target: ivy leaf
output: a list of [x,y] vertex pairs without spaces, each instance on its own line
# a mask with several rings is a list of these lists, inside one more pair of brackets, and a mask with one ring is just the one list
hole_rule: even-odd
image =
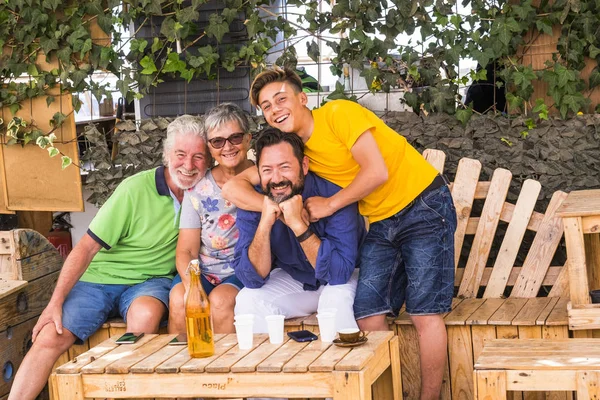
[[68,167],[68,166],[72,164],[72,160],[70,157],[66,156],[62,156],[61,159],[61,166],[63,170]]
[[592,71],[589,78],[589,89],[592,89],[600,85],[600,71],[598,67],[597,67],[592,70]]
[[54,157],[60,153],[58,149],[52,146],[50,147],[48,147],[47,150],[49,154],[49,157]]
[[185,79],[188,83],[191,81],[194,75],[194,74],[193,70],[187,69],[182,70],[184,71],[180,71],[180,74],[181,78]]
[[77,87],[87,78],[88,74],[85,70],[79,69],[78,68],[71,76],[72,81],[74,86]]
[[47,106],[50,107],[51,104],[55,101],[55,97],[53,96],[47,96],[46,99]]
[[175,52],[171,52],[168,56],[164,67],[163,68],[163,72],[167,73],[170,72],[181,72],[185,71],[186,63],[179,58],[179,54]]
[[152,53],[155,53],[162,48],[164,44],[161,40],[156,37],[153,40],[153,42],[151,48]]
[[52,126],[55,128],[60,126],[61,125],[62,125],[66,118],[66,115],[60,112],[56,112],[53,116],[53,118],[49,121],[51,126]]
[[263,21],[259,18],[258,14],[254,13],[244,22],[244,23],[246,27],[247,31],[249,37],[254,37],[258,34],[256,33],[265,29],[265,25]]
[[91,38],[89,38],[84,41],[84,42],[80,52],[80,58],[83,59],[88,52],[92,49],[92,42]]
[[9,107],[10,110],[12,115],[14,115],[18,112],[20,108],[20,104],[18,103],[13,103],[15,104],[11,104]]
[[222,17],[215,13],[212,13],[209,18],[209,24],[205,30],[206,34],[210,37],[214,37],[219,44],[221,42],[224,35],[229,32],[229,25]]
[[158,71],[156,66],[154,62],[150,57],[146,55],[141,61],[140,59],[140,64],[143,68],[143,69],[140,73],[144,75],[150,75]]
[[308,42],[306,43],[307,49],[307,54],[311,59],[317,63],[319,62],[320,50],[318,45],[314,40],[309,43]]
[[238,16],[238,10],[236,9],[224,8],[222,12],[222,15],[226,20],[228,24],[231,24],[235,18],[236,19]]
[[35,77],[39,75],[39,73],[37,69],[35,64],[29,64],[29,65],[27,69],[28,75]]
[[468,107],[469,108],[462,109],[458,109],[455,114],[458,121],[459,120],[464,126],[469,121],[473,114],[473,112],[472,108]]
[[51,51],[59,48],[58,41],[58,39],[54,38],[50,38],[45,36],[40,38],[40,46],[46,55],[50,54]]
[[600,53],[600,49],[595,46],[592,43],[589,47],[589,57],[592,58],[596,58]]

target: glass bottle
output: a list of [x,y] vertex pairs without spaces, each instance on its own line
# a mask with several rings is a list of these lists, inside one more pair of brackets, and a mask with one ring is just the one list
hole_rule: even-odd
[[198,260],[193,260],[189,263],[188,270],[190,277],[190,287],[186,298],[185,305],[186,325],[188,345],[188,350],[191,356],[195,358],[207,357],[214,354],[214,340],[212,319],[208,297],[203,289],[201,282],[201,273]]

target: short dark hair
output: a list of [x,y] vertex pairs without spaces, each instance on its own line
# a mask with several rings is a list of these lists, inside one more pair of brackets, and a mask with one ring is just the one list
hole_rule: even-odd
[[304,144],[299,136],[294,133],[285,133],[278,129],[270,127],[266,129],[260,134],[254,145],[256,156],[257,167],[260,165],[260,159],[262,151],[265,147],[273,146],[284,142],[289,144],[292,148],[295,156],[301,165],[304,157]]
[[286,67],[282,68],[277,66],[270,68],[257,75],[252,84],[250,90],[250,101],[253,106],[258,107],[258,100],[260,91],[267,85],[274,82],[289,82],[293,88],[295,93],[299,93],[302,92],[302,80],[294,70]]

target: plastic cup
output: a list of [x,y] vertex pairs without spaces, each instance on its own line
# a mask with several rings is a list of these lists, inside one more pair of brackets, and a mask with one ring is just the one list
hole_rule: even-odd
[[317,316],[321,340],[321,341],[329,343],[333,341],[336,335],[336,329],[335,320],[336,316],[335,312],[324,312],[322,311],[317,314]]
[[283,342],[284,334],[283,336],[284,330],[284,325],[285,315],[270,315],[265,317],[267,324],[269,336],[270,343],[275,344],[279,344]]
[[254,314],[240,314],[234,316],[234,321],[236,322],[240,322],[247,321],[254,322],[255,316]]
[[234,326],[235,326],[238,344],[239,349],[244,350],[251,349],[253,346],[253,321],[245,320],[247,321],[238,321],[234,322]]

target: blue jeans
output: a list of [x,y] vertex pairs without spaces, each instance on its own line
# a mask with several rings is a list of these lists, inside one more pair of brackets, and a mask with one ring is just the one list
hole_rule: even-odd
[[448,187],[444,185],[418,197],[400,212],[386,219],[371,224],[360,254],[360,274],[354,306],[355,317],[359,319],[375,315],[386,314],[397,315],[405,301],[408,314],[418,315],[439,314],[450,311],[454,288],[454,233],[456,229],[456,213]]
[[144,282],[132,285],[116,284],[101,284],[78,281],[68,295],[63,305],[62,325],[77,337],[76,343],[80,344],[100,328],[107,319],[120,316],[126,321],[128,309],[136,298],[143,296],[149,296],[158,299],[168,308],[169,302],[169,292],[171,284],[171,279],[162,277],[148,279]]

